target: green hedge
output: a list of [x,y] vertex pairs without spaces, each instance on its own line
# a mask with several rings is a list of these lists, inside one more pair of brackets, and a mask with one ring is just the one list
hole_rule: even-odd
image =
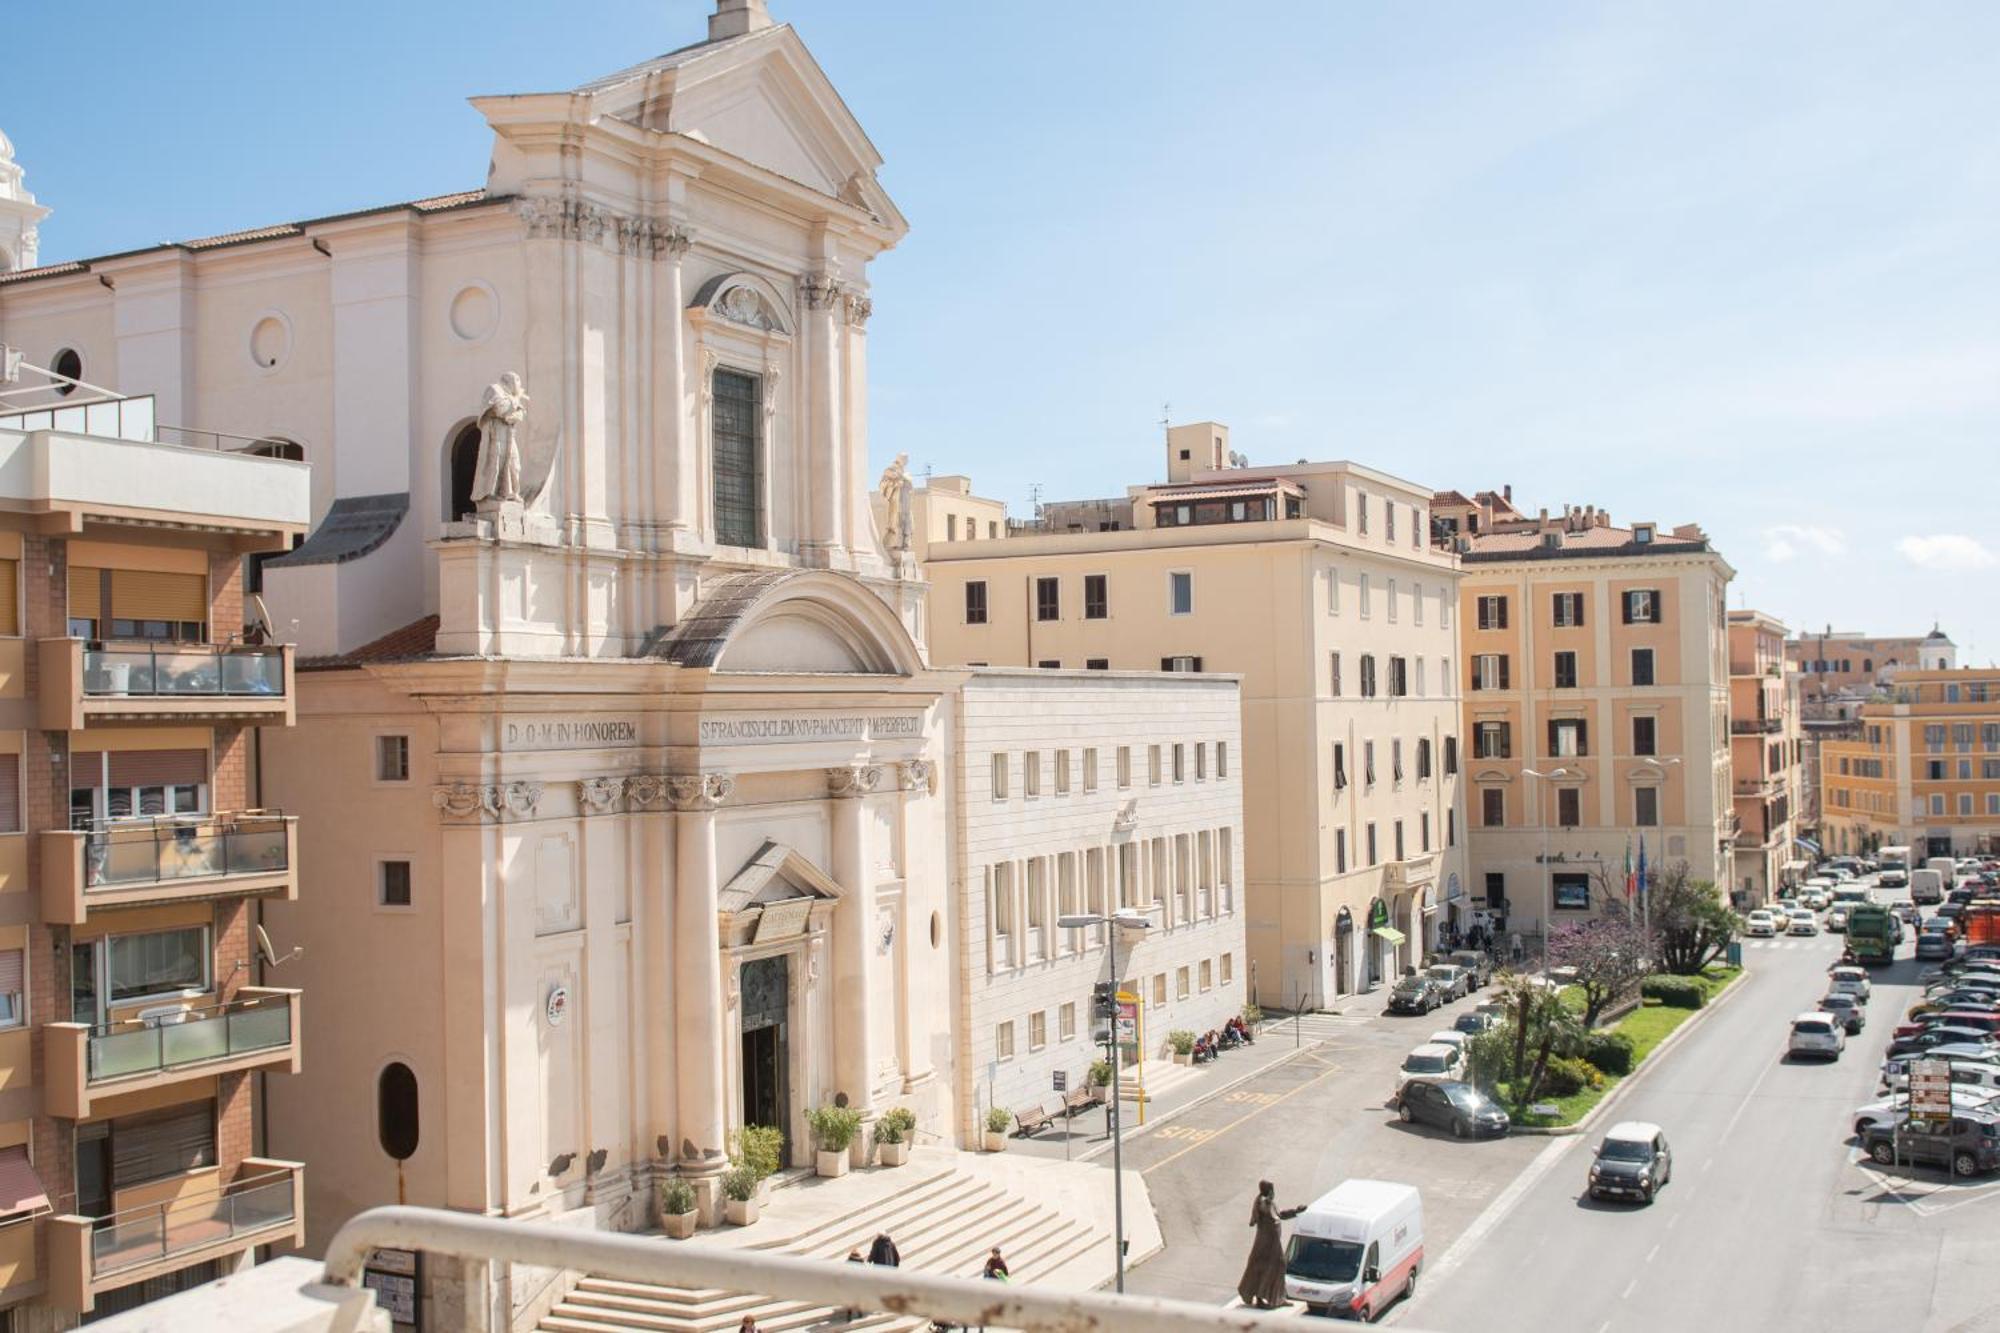
[[1631,1038],[1616,1031],[1591,1032],[1584,1040],[1582,1055],[1588,1063],[1607,1074],[1622,1076],[1630,1073],[1633,1067],[1635,1047]]
[[1641,985],[1641,996],[1667,1006],[1691,1009],[1701,1008],[1705,1002],[1705,989],[1699,981],[1693,978],[1669,975],[1656,975],[1646,978]]
[[1563,1098],[1599,1086],[1603,1081],[1603,1073],[1584,1060],[1571,1057],[1552,1057],[1548,1062],[1538,1095],[1546,1097]]

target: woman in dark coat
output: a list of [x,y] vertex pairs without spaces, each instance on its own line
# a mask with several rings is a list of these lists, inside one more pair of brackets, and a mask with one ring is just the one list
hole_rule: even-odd
[[892,1239],[885,1233],[879,1233],[872,1246],[867,1260],[871,1265],[900,1267],[900,1254]]
[[1285,1262],[1281,1234],[1281,1220],[1296,1216],[1303,1208],[1277,1209],[1274,1200],[1274,1186],[1269,1180],[1260,1182],[1249,1223],[1255,1230],[1252,1248],[1238,1290],[1239,1297],[1251,1308],[1272,1309],[1285,1304]]

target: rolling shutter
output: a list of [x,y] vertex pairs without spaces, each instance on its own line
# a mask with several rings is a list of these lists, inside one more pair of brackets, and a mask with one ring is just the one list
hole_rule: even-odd
[[18,755],[0,755],[0,833],[19,832],[22,828],[20,798],[20,761]]
[[18,577],[19,561],[12,559],[0,559],[0,636],[11,637],[20,635],[18,607]]
[[115,1120],[112,1124],[112,1185],[117,1190],[216,1164],[215,1104],[212,1100],[139,1117]]
[[155,571],[117,569],[112,571],[112,607],[115,618],[127,620],[158,620],[182,622],[204,622],[209,618],[206,597],[206,581],[201,575]]
[[100,785],[115,787],[165,786],[208,783],[208,754],[202,750],[115,750],[108,753],[108,777],[105,772],[105,751],[77,749],[71,755],[71,786],[76,789],[94,788]]
[[68,571],[69,618],[102,619],[102,569],[88,566],[71,566]]

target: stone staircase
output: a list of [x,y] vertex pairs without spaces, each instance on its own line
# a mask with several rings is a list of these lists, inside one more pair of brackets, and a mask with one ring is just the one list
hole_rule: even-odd
[[[1108,1249],[1106,1232],[992,1179],[957,1169],[946,1169],[915,1181],[846,1216],[830,1218],[791,1234],[760,1241],[747,1229],[731,1247],[842,1261],[853,1248],[865,1252],[878,1232],[894,1236],[906,1269],[978,1278],[990,1246],[1001,1245],[1015,1282],[1046,1282],[1096,1249]],[[881,1314],[843,1321],[837,1308],[714,1289],[690,1289],[585,1276],[537,1326],[547,1333],[733,1333],[745,1315],[754,1316],[760,1333],[784,1333],[829,1324],[840,1333],[902,1333],[925,1326],[926,1320]]]
[[[1202,1071],[1193,1066],[1176,1064],[1169,1055],[1146,1061],[1144,1072],[1144,1100],[1154,1100],[1185,1083],[1201,1077]],[[1118,1085],[1120,1101],[1141,1101],[1139,1080],[1129,1068],[1121,1068]]]

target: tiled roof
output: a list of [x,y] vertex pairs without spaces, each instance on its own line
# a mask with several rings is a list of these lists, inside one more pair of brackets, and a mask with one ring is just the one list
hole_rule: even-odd
[[1710,549],[1706,539],[1680,538],[1662,534],[1645,543],[1636,542],[1630,529],[1603,526],[1563,533],[1560,546],[1544,546],[1540,529],[1530,526],[1519,530],[1470,534],[1470,549],[1461,557],[1468,562],[1514,559],[1555,559],[1702,552]]
[[286,223],[184,241],[179,243],[183,248],[194,250],[217,248],[252,241],[303,235],[303,229],[298,223]]
[[0,273],[0,285],[37,278],[48,277],[85,271],[89,267],[86,262],[78,261],[64,262],[4,273]]
[[1474,503],[1457,490],[1446,490],[1433,493],[1432,501],[1433,507],[1471,507]]
[[353,669],[367,663],[406,661],[434,655],[440,618],[434,613],[343,654],[316,657],[299,660],[295,669],[299,671],[320,671]]

